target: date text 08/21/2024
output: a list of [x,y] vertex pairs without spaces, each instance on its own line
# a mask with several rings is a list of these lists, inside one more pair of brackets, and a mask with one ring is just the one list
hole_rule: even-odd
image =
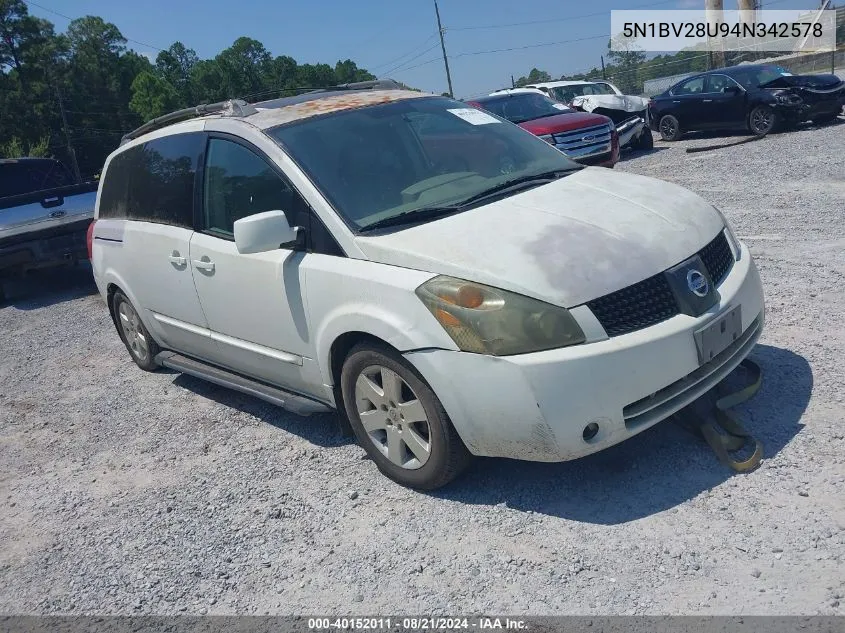
[[488,617],[467,618],[455,617],[348,617],[341,617],[327,618],[308,618],[308,628],[312,630],[335,630],[339,629],[366,630],[384,630],[400,628],[407,630],[469,630],[473,629],[484,630],[522,630],[526,628],[524,620],[508,618]]

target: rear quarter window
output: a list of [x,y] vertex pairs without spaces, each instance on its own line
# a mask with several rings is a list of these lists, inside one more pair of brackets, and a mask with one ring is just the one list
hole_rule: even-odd
[[112,160],[105,175],[100,204],[100,217],[129,219],[192,228],[194,207],[194,180],[200,156],[204,147],[205,137],[204,133],[187,133],[163,137],[132,148],[115,156]]

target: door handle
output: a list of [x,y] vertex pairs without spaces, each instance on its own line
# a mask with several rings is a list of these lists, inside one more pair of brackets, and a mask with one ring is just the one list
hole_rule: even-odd
[[681,103],[681,100],[673,100],[673,103]]
[[206,260],[193,260],[193,263],[196,268],[202,270],[209,272],[213,272],[215,269],[215,265],[213,262]]
[[186,258],[182,257],[177,254],[171,254],[168,258],[170,262],[178,266],[184,266],[187,262]]
[[705,99],[704,98],[703,103],[710,103],[714,101],[711,99]]

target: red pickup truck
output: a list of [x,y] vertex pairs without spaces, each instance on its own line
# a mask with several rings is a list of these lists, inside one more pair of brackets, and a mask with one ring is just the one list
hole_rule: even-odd
[[536,135],[554,146],[574,160],[583,164],[612,167],[619,161],[619,139],[614,123],[606,116],[576,111],[537,92],[513,92],[482,97],[467,101],[469,105],[485,110],[514,123]]

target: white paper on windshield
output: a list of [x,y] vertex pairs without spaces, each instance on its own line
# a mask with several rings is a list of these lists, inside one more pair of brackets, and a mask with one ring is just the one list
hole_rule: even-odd
[[571,109],[567,106],[563,104],[557,103],[553,103],[553,107],[559,110],[569,110]]
[[480,110],[473,108],[461,108],[459,109],[448,109],[449,112],[473,125],[481,125],[495,123],[500,123],[500,121],[494,117]]
[[782,72],[781,75],[784,76],[793,76],[793,74],[789,72]]

